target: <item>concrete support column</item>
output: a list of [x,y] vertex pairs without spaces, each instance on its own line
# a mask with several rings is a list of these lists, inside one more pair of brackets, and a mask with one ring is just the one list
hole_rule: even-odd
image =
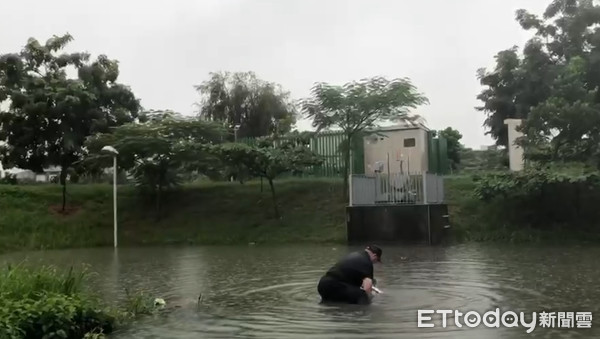
[[523,170],[524,166],[523,150],[520,146],[516,145],[516,140],[524,135],[522,133],[516,130],[518,126],[520,126],[522,122],[522,119],[505,119],[504,124],[508,126],[508,145],[507,143],[509,158],[510,170],[515,171],[519,171]]

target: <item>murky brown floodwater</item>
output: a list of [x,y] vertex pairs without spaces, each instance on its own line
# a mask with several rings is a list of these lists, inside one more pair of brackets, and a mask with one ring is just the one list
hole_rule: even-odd
[[[384,248],[384,264],[375,267],[379,287],[386,293],[376,297],[371,306],[327,306],[319,304],[316,284],[320,276],[337,258],[350,249],[312,246],[265,247],[261,246],[181,248],[105,249],[56,251],[2,256],[0,261],[17,261],[27,256],[30,261],[64,265],[86,263],[102,275],[96,277],[98,290],[109,300],[122,299],[125,288],[142,289],[166,300],[169,307],[178,306],[168,312],[142,321],[110,337],[117,338],[397,338],[587,338],[600,337],[600,323],[592,319],[592,329],[542,328],[538,320],[532,334],[526,334],[527,328],[520,324],[514,328],[489,329],[481,325],[475,329],[464,326],[464,315],[460,320],[464,327],[458,328],[450,317],[446,328],[441,327],[441,315],[437,315],[435,328],[417,328],[417,313],[418,309],[476,311],[482,314],[499,306],[501,312],[509,311],[524,312],[526,321],[531,322],[532,312],[571,312],[588,311],[599,318],[600,287],[600,248],[563,248],[497,247],[470,245],[442,248],[416,247]],[[197,298],[201,293],[202,301],[198,307]],[[410,257],[408,261],[401,261],[402,256]]]

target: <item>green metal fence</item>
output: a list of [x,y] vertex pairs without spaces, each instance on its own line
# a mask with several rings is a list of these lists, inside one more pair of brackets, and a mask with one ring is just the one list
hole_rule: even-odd
[[[341,132],[335,131],[329,131],[316,134],[310,140],[310,149],[324,158],[323,164],[319,166],[312,166],[306,170],[303,176],[324,177],[340,177],[343,175],[345,159],[342,146],[346,136]],[[364,173],[364,142],[363,138],[358,137],[353,140],[351,151],[351,173]],[[237,141],[249,145],[257,145],[257,138],[242,138]]]
[[434,138],[434,132],[430,131],[428,134],[428,151],[429,173],[431,173],[443,175],[448,174],[450,169],[449,164],[449,160],[447,152],[447,140],[440,136]]
[[[342,177],[344,166],[344,154],[341,147],[345,139],[344,133],[336,131],[319,132],[313,136],[310,141],[310,148],[316,153],[324,157],[324,163],[320,166],[312,166],[305,171],[301,176],[320,177]],[[429,132],[428,139],[429,169],[429,173],[440,174],[447,174],[449,170],[449,163],[447,153],[447,145],[446,140],[442,137],[433,138],[433,132]],[[355,137],[351,147],[351,163],[350,174],[365,174],[364,155],[364,139],[361,137]],[[257,145],[257,139],[253,138],[242,138],[237,141],[243,143],[250,145]]]

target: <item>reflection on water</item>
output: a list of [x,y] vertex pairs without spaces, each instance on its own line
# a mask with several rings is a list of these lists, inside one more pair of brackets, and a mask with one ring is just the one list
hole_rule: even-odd
[[[443,248],[415,247],[384,248],[384,264],[375,266],[376,277],[385,294],[377,296],[371,306],[335,306],[319,304],[316,284],[322,273],[338,258],[351,249],[313,246],[279,247],[246,246],[238,247],[109,249],[72,250],[0,256],[0,261],[18,261],[28,256],[29,261],[65,265],[88,263],[99,274],[94,281],[96,289],[110,300],[122,300],[126,288],[145,291],[165,299],[172,310],[156,317],[146,319],[112,336],[116,338],[242,338],[249,337],[272,338],[581,338],[600,336],[600,330],[593,324],[591,329],[550,329],[538,327],[529,335],[524,327],[498,329],[455,327],[453,316],[449,315],[447,327],[442,329],[440,316],[434,318],[435,328],[417,328],[417,311],[421,309],[443,309],[484,313],[497,307],[502,311],[524,312],[527,321],[533,312],[567,312],[590,311],[596,315],[600,298],[596,283],[600,277],[597,260],[600,250],[588,248],[560,248],[488,247],[471,245]],[[404,256],[410,257],[408,261],[400,260]],[[200,294],[202,302],[198,305],[197,301]]]

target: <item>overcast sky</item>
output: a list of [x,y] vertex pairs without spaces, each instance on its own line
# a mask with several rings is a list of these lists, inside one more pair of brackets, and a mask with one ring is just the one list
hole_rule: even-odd
[[[439,129],[451,126],[463,133],[463,143],[474,148],[493,142],[483,132],[484,115],[473,108],[481,104],[475,99],[481,88],[476,78],[477,68],[494,66],[493,56],[499,51],[515,45],[522,46],[531,34],[522,30],[514,19],[516,9],[525,8],[537,14],[542,12],[551,0],[260,0],[115,1],[111,0],[98,1],[64,0],[14,1],[0,0],[0,53],[18,52],[30,36],[43,41],[55,34],[71,33],[75,38],[68,50],[88,51],[94,56],[104,54],[120,62],[120,82],[129,85],[146,109],[171,109],[186,114],[194,114],[194,104],[199,98],[192,86],[206,80],[210,71],[255,71],[260,78],[281,84],[297,99],[305,97],[314,82],[323,81],[338,84],[370,76],[407,77],[429,98],[430,103],[414,112],[424,116],[430,128]],[[299,129],[310,128],[310,122],[299,122]]]

